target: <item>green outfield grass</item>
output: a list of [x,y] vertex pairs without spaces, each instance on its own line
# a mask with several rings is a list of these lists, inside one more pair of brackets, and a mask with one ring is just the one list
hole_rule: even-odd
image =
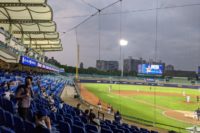
[[[111,84],[113,85],[107,84],[103,84],[85,83],[84,86],[91,92],[101,99],[103,102],[111,104],[115,110],[120,110],[123,115],[127,118],[136,121],[146,124],[150,122],[145,122],[137,119],[141,119],[154,122],[155,121],[159,123],[175,126],[183,128],[190,127],[193,125],[188,123],[176,120],[163,115],[163,112],[167,109],[186,111],[193,111],[197,109],[198,105],[196,101],[196,95],[200,95],[200,91],[198,90],[181,88],[177,88],[165,87],[154,86],[150,88],[149,86],[134,85],[127,85]],[[166,93],[179,94],[180,96],[169,96],[155,95],[157,96],[151,95],[141,95],[123,96],[109,92],[109,87],[112,86],[112,91],[115,90],[119,92],[120,89],[120,91],[127,90],[134,90],[139,91],[152,92],[155,94],[161,92]],[[185,100],[184,96],[181,96],[183,94],[183,90],[184,91],[186,95],[192,95],[194,96],[190,98],[192,103],[188,104],[189,103],[184,102]],[[178,130],[175,128],[169,127],[157,124],[156,126],[170,130]],[[156,101],[156,105],[156,109],[154,105]],[[183,132],[185,131],[180,131]]]

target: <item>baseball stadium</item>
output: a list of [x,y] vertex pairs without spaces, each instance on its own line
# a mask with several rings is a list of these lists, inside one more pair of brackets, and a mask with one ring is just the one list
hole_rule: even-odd
[[200,133],[200,59],[199,61],[200,41],[200,4],[198,0],[77,0],[0,0],[0,133]]

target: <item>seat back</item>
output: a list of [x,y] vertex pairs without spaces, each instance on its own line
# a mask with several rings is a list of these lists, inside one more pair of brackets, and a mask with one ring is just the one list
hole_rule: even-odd
[[33,123],[26,121],[24,121],[25,131],[27,133],[34,133],[35,125]]
[[89,123],[88,122],[87,118],[83,116],[81,116],[81,121],[85,124]]
[[71,126],[73,125],[73,120],[67,117],[65,117],[64,120],[66,122]]
[[73,125],[72,127],[73,131],[73,133],[86,133],[85,129],[77,125]]
[[14,131],[4,126],[0,126],[0,131],[3,133],[16,133]]
[[78,121],[74,121],[74,124],[83,128],[84,128],[84,124],[82,122]]
[[16,133],[23,133],[25,130],[25,128],[22,118],[21,118],[17,116],[13,116],[14,124],[14,128]]
[[125,131],[121,129],[114,129],[114,131],[113,129],[114,133],[125,133]]
[[80,117],[76,116],[72,118],[75,120],[73,121],[80,121],[81,123],[81,121]]
[[113,133],[113,131],[109,129],[101,128],[101,133]]
[[63,116],[59,114],[60,115],[56,115],[56,119],[59,120],[64,121],[64,120]]
[[6,126],[11,128],[14,129],[14,124],[13,115],[9,112],[5,111],[5,124]]
[[93,131],[99,132],[98,131],[98,130],[96,126],[95,125],[87,124],[85,127],[85,128],[87,132],[92,130]]
[[59,121],[59,129],[60,133],[71,133],[71,127],[67,122]]
[[0,125],[4,125],[5,120],[5,116],[4,111],[1,107],[0,110]]

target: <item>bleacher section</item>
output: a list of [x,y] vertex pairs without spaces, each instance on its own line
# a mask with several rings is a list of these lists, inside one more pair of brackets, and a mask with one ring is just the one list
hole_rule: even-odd
[[[28,120],[24,120],[18,116],[17,109],[15,97],[10,97],[10,99],[7,99],[4,94],[7,92],[14,94],[16,89],[19,84],[23,84],[24,80],[27,75],[25,72],[15,72],[9,73],[1,71],[0,74],[0,82],[1,86],[0,91],[0,132],[5,133],[34,133],[35,123],[35,115],[37,111],[44,110],[46,111],[51,120],[54,132],[61,133],[158,133],[155,131],[150,131],[146,129],[137,127],[132,125],[133,126],[123,123],[124,124],[119,124],[114,121],[106,120],[101,120],[101,128],[99,129],[95,126],[89,123],[88,119],[86,117],[77,115],[77,109],[65,103],[62,108],[60,108],[61,100],[59,96],[66,84],[73,84],[73,81],[64,77],[54,75],[36,74],[32,74],[33,80],[33,86],[32,88],[34,92],[34,97],[31,103],[31,108],[28,116]],[[51,111],[50,104],[48,100],[47,96],[52,96],[53,93],[54,105],[57,111]],[[38,80],[41,82],[40,85],[41,88],[45,88],[47,97],[44,97],[44,96],[40,91],[38,87]],[[10,85],[10,90],[6,85],[5,85],[8,81]]]

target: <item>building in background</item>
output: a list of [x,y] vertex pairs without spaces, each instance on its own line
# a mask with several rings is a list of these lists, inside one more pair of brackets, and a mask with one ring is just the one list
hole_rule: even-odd
[[84,67],[84,65],[82,61],[80,64],[80,69],[83,69]]
[[165,68],[166,71],[174,71],[174,66],[172,65],[167,65]]
[[118,70],[119,69],[119,65],[118,61],[109,61],[101,60],[97,60],[96,63],[96,67],[98,70],[107,71]]
[[53,57],[49,58],[51,59],[45,58],[45,62],[49,63],[56,66],[60,66],[61,65],[60,62],[59,62]]
[[123,62],[124,66],[123,65],[124,69],[124,72],[137,72],[138,70],[138,66],[139,64],[143,64],[147,62],[141,58],[139,59],[134,59],[130,56],[128,59],[124,59],[124,64]]
[[124,59],[124,67],[123,65],[124,69],[124,72],[138,72],[138,65],[141,64],[159,64],[164,66],[164,70],[165,68],[165,63],[164,63],[160,60],[156,62],[154,61],[152,60],[154,59],[149,59],[149,61],[144,60],[143,58],[135,59],[134,60],[131,56],[127,59]]

